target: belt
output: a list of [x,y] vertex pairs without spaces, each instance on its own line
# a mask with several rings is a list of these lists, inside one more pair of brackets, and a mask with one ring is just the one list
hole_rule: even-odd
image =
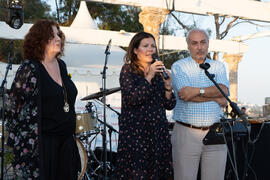
[[204,131],[209,129],[211,127],[209,126],[203,126],[197,127],[199,126],[193,126],[193,125],[178,121],[176,121],[177,123],[190,128],[199,129]]

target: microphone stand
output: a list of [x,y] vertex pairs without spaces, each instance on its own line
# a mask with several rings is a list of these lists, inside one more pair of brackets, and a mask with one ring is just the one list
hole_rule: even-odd
[[3,180],[4,174],[4,144],[5,136],[4,138],[5,122],[5,88],[4,88],[6,83],[7,83],[6,79],[7,77],[8,71],[12,69],[12,65],[10,61],[10,54],[8,54],[8,63],[6,69],[5,75],[1,85],[0,88],[0,96],[2,99],[2,109],[1,113],[2,125],[2,129],[1,146],[1,179]]
[[102,74],[102,89],[103,93],[104,107],[103,112],[104,110],[104,115],[103,117],[104,121],[102,134],[103,140],[103,173],[103,179],[105,180],[107,176],[107,164],[106,166],[107,158],[107,148],[106,129],[106,105],[105,107],[106,101],[106,74],[107,66],[108,56],[110,55],[110,51],[111,39],[110,39],[106,48],[105,53],[105,62]]
[[236,103],[232,102],[220,87],[216,82],[214,79],[215,75],[214,74],[210,74],[207,70],[209,68],[203,68],[207,77],[211,80],[221,93],[226,99],[229,103],[232,109],[232,112],[236,115],[237,115],[242,119],[244,124],[248,131],[249,136],[250,134],[250,123],[244,115],[239,108]]
[[[252,143],[250,136],[251,134],[251,125],[250,123],[239,108],[236,103],[232,102],[220,87],[216,82],[214,79],[215,75],[213,74],[211,74],[206,70],[211,66],[207,63],[200,65],[200,68],[204,69],[206,76],[211,80],[221,93],[226,99],[229,103],[232,109],[232,118],[235,119],[236,115],[242,119],[244,126],[247,130],[248,140],[249,143]],[[237,166],[235,162],[236,174],[236,176],[238,179]],[[224,130],[224,139],[225,137],[225,129]],[[223,126],[225,128],[224,123]],[[232,128],[231,131],[233,131]],[[233,132],[232,133],[233,135]]]

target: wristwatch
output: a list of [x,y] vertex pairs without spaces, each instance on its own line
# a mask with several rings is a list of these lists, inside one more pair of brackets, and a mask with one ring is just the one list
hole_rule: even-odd
[[206,91],[202,88],[200,88],[200,96],[204,96],[205,92]]

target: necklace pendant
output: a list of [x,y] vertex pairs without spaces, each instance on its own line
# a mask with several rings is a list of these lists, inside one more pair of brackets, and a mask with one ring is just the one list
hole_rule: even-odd
[[65,113],[66,112],[69,112],[69,104],[66,102],[65,101],[63,109]]

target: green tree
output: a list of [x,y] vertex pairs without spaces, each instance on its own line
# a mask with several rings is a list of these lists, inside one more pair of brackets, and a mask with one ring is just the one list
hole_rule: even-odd
[[39,0],[23,0],[24,10],[24,22],[27,23],[33,23],[39,19],[50,19],[55,18],[50,15],[50,10],[51,12],[50,6],[45,2],[47,1]]
[[0,42],[0,61],[5,62],[9,61],[8,60],[8,57],[10,57],[13,64],[20,64],[22,61],[22,54],[21,52],[22,40],[7,40],[1,39]]
[[7,5],[7,1],[1,0],[0,1],[0,20],[2,21],[6,21],[7,16],[8,12]]
[[113,5],[109,4],[98,3],[88,2],[87,5],[89,9],[91,16],[99,22],[98,25],[100,29],[117,31],[122,30],[124,30],[128,32],[136,32],[143,31],[143,27],[139,22],[139,17],[140,9],[136,7],[126,6]]
[[68,0],[58,0],[60,1],[55,0],[57,11],[57,15],[58,23],[62,25],[67,26],[71,25],[71,24],[75,17],[77,13],[79,6],[80,1]]

